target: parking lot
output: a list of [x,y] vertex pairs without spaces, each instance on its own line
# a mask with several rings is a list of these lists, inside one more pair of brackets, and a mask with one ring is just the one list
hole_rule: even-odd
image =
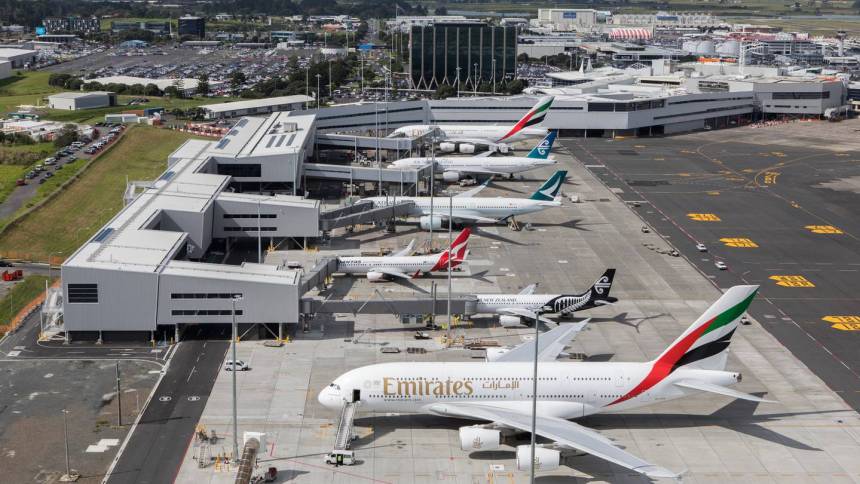
[[[462,482],[527,482],[529,476],[516,470],[513,449],[469,454],[460,450],[457,429],[467,422],[427,416],[362,414],[359,406],[354,447],[358,465],[334,468],[323,463],[323,455],[332,448],[338,416],[317,403],[317,392],[343,372],[359,366],[386,361],[445,361],[470,359],[468,350],[444,347],[438,330],[430,340],[413,340],[416,325],[404,325],[391,315],[341,314],[313,321],[310,333],[294,332],[292,342],[276,349],[251,340],[239,344],[239,359],[248,362],[252,370],[239,373],[239,431],[267,432],[266,450],[259,465],[278,467],[281,482]],[[594,318],[570,349],[586,355],[586,361],[643,361],[657,355],[720,295],[715,285],[684,258],[665,254],[672,246],[657,233],[642,233],[643,221],[589,170],[562,151],[557,155],[570,174],[564,193],[578,194],[583,201],[523,218],[534,228],[516,233],[503,226],[483,227],[472,237],[468,267],[453,277],[454,293],[515,292],[531,282],[540,282],[541,292],[567,292],[585,289],[607,266],[618,269],[613,294],[621,301],[577,316]],[[728,368],[743,372],[744,379],[737,389],[780,401],[779,405],[751,404],[711,395],[696,396],[621,415],[600,415],[582,420],[636,455],[679,472],[686,469],[685,482],[856,482],[860,477],[860,420],[853,410],[764,328],[757,317],[734,336]],[[222,439],[205,449],[201,442],[191,441],[177,482],[232,482],[234,474],[208,460],[230,452],[232,433],[230,373],[221,371],[200,419],[207,431],[214,430]],[[336,277],[330,293],[352,299],[427,295],[431,282],[438,282],[440,298],[446,294],[447,281],[442,275],[397,283],[369,283],[363,278]],[[641,476],[591,456],[568,456],[559,470],[539,474],[540,482],[645,482]],[[490,339],[504,345],[528,341],[530,329],[502,328],[490,317],[479,317],[453,328],[454,337]],[[377,231],[359,231],[333,245],[368,250],[405,246],[411,238],[427,236],[406,224],[393,236]],[[528,194],[549,171],[534,174],[534,179],[496,182],[481,195]],[[278,263],[289,254],[273,253],[268,262]],[[381,353],[382,348],[399,347],[400,353]],[[436,233],[442,246],[448,233]],[[525,434],[515,444],[527,443]],[[206,465],[197,466],[202,454]]]

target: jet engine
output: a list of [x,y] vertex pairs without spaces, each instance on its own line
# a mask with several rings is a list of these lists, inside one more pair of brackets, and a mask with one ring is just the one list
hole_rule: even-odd
[[467,154],[471,154],[476,152],[477,148],[475,144],[470,143],[448,142],[443,142],[439,144],[440,151],[448,153],[457,152]]
[[499,430],[487,429],[480,427],[470,426],[466,426],[459,429],[461,449],[465,451],[498,450],[501,446],[501,433]]
[[367,280],[370,282],[384,282],[385,280],[385,274],[381,272],[373,271],[369,271],[367,274]]
[[[542,447],[535,447],[535,470],[540,471],[551,471],[558,468],[560,464],[560,453],[559,451]],[[516,447],[516,463],[518,471],[527,471],[531,470],[531,450],[530,445],[521,445]]]
[[436,216],[422,216],[419,220],[419,225],[422,230],[431,230],[431,226],[433,230],[442,229],[443,221],[442,217]]
[[505,347],[488,347],[485,349],[486,357],[486,361],[491,362],[496,361],[500,357],[509,351],[509,348]]
[[522,326],[522,322],[520,316],[499,315],[499,321],[502,326],[506,328],[509,327],[513,327]]
[[455,152],[457,149],[457,143],[443,142],[439,144],[440,151],[449,153],[451,152]]
[[455,182],[459,180],[460,178],[460,173],[455,171],[445,171],[442,176],[443,180],[446,182]]

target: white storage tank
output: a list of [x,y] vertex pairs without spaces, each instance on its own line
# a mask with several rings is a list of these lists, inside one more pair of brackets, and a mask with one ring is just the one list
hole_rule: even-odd
[[713,40],[703,40],[705,41],[700,41],[697,45],[696,53],[702,55],[711,55],[715,53],[715,46]]
[[740,43],[736,40],[729,40],[717,46],[717,52],[722,55],[736,57],[739,55],[740,49]]

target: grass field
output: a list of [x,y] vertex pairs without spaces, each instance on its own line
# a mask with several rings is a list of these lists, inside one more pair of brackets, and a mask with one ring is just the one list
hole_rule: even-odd
[[6,200],[6,199],[16,187],[16,181],[24,176],[29,169],[29,166],[11,165],[0,165],[0,203]]
[[20,310],[41,293],[45,290],[45,282],[48,281],[48,277],[39,275],[30,275],[25,277],[22,281],[15,283],[14,287],[9,291],[3,299],[0,299],[0,335],[4,332],[8,323]]
[[189,134],[144,126],[131,127],[120,140],[90,166],[82,176],[48,202],[0,235],[0,252],[4,257],[43,261],[56,251],[68,256],[121,208],[126,179],[139,180],[153,179],[165,169],[167,156],[184,141],[189,139]]
[[[51,155],[54,151],[54,147],[52,143],[39,143],[31,145],[6,146],[0,147],[0,204],[5,200],[15,188],[16,180],[22,178],[39,161]],[[18,162],[27,159],[32,161],[20,163]]]
[[[57,121],[87,124],[93,124],[104,121],[105,114],[118,113],[130,110],[137,110],[152,107],[162,107],[169,111],[175,108],[186,109],[207,104],[226,102],[230,98],[202,98],[182,99],[163,97],[147,97],[151,102],[131,106],[123,105],[101,108],[73,111],[43,109],[43,118]],[[145,96],[129,96],[123,95],[118,97],[118,103],[123,104],[134,98],[140,98]]]
[[38,71],[33,72],[22,72],[21,75],[15,75],[6,79],[0,80],[0,116],[5,117],[5,113],[17,111],[17,106],[22,105],[36,105],[40,104],[42,99],[51,94],[62,90],[47,84],[50,73]]

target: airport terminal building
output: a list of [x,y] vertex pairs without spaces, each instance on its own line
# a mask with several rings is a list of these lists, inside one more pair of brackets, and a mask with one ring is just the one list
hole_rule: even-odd
[[[321,237],[331,228],[331,213],[322,213],[319,201],[303,197],[306,177],[351,184],[357,180],[403,187],[406,181],[416,190],[428,170],[400,170],[317,163],[320,150],[334,148],[344,151],[381,149],[395,155],[427,146],[426,138],[384,138],[388,132],[408,124],[514,123],[545,93],[539,89],[531,95],[351,104],[312,110],[273,113],[266,117],[242,117],[219,141],[189,140],[169,156],[167,169],[156,181],[130,182],[125,196],[126,206],[65,261],[62,267],[65,331],[73,336],[104,332],[153,332],[189,324],[230,323],[233,298],[238,295],[236,318],[242,323],[299,323],[303,296],[315,275],[277,265],[250,264],[224,265],[212,250],[245,238],[273,241]],[[822,116],[829,109],[846,104],[847,89],[843,82],[825,78],[709,76],[641,76],[634,78],[592,79],[563,88],[546,88],[557,97],[543,124],[567,137],[645,136],[730,127],[767,116]],[[351,209],[333,210],[338,218]]]

